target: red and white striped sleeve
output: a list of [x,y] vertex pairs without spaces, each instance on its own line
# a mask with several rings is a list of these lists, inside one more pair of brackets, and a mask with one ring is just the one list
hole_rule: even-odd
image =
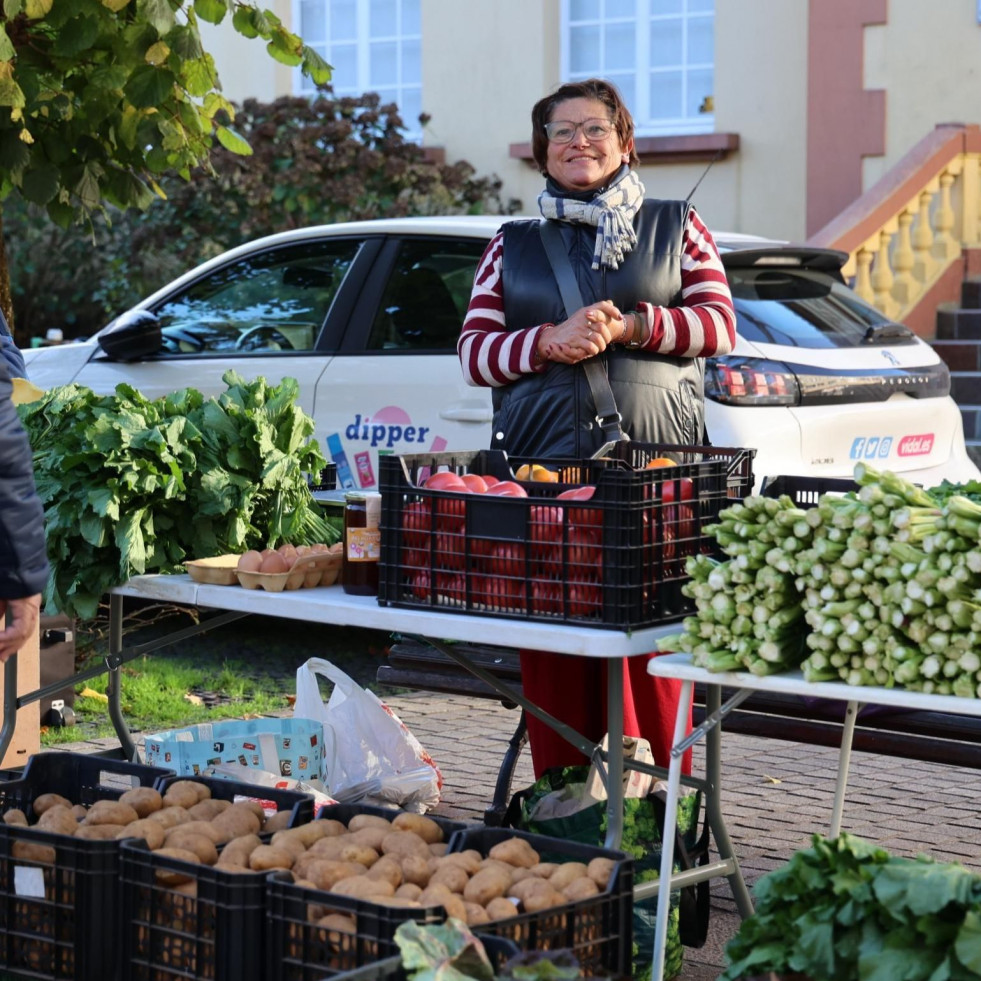
[[490,242],[478,265],[470,301],[457,347],[465,381],[471,386],[496,387],[507,385],[525,374],[544,370],[545,365],[536,362],[537,339],[544,325],[516,331],[508,331],[505,324],[502,282],[503,233],[499,232]]
[[637,312],[645,318],[648,333],[643,349],[665,355],[693,358],[728,354],[734,347],[736,335],[736,317],[724,268],[712,235],[692,207],[685,226],[681,267],[682,281],[682,305],[677,307],[661,307],[643,302],[638,304]]

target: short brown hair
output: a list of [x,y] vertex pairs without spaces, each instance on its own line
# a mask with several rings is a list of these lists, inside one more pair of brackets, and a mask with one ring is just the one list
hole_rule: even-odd
[[[536,102],[531,111],[532,127],[532,152],[541,174],[547,175],[547,156],[548,138],[545,131],[545,124],[550,121],[551,114],[560,103],[573,99],[581,98],[599,101],[609,109],[610,117],[622,146],[633,138],[634,124],[630,113],[617,88],[611,83],[598,78],[592,78],[577,82],[564,83],[552,93]],[[633,167],[640,163],[635,148],[631,148],[629,164]]]

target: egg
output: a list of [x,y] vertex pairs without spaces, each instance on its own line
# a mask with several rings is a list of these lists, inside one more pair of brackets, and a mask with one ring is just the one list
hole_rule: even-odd
[[328,547],[322,543],[316,543],[311,546],[311,552],[319,554],[328,551]]
[[264,558],[277,551],[275,549],[267,547],[267,548],[262,549],[260,553],[263,559]]
[[259,571],[264,574],[277,574],[289,572],[289,565],[285,557],[274,549],[271,553],[262,558]]
[[277,550],[286,560],[289,566],[292,566],[298,556],[298,550],[294,545],[287,543],[279,546]]
[[237,569],[246,572],[259,572],[262,561],[262,556],[257,550],[249,550],[240,556],[237,563]]
[[308,545],[302,544],[296,547],[297,557],[303,557],[311,554],[311,547]]

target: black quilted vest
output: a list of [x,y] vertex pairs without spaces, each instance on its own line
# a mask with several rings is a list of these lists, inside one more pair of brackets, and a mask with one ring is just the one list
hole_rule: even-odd
[[[549,362],[544,373],[526,375],[507,386],[493,389],[494,411],[492,445],[517,456],[591,456],[604,444],[583,367]],[[589,226],[558,223],[585,303],[610,298],[623,312],[634,310],[639,300],[666,307],[680,303],[682,238],[689,205],[686,201],[645,201],[634,222],[639,242],[618,270],[591,270],[596,228]],[[636,441],[696,444],[702,442],[704,409],[704,360],[667,357],[613,346],[599,356],[607,371],[626,434]],[[516,330],[568,318],[540,237],[538,221],[519,221],[505,224],[502,283],[507,330]]]

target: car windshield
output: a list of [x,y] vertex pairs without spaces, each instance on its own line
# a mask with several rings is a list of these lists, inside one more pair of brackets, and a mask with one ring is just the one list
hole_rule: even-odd
[[[748,341],[802,348],[833,348],[852,347],[867,343],[875,328],[891,323],[884,314],[865,302],[855,293],[828,274],[812,270],[764,267],[728,267],[727,274],[737,315],[737,332]],[[900,334],[889,334],[889,343],[916,343],[913,333],[905,334],[900,327]]]

